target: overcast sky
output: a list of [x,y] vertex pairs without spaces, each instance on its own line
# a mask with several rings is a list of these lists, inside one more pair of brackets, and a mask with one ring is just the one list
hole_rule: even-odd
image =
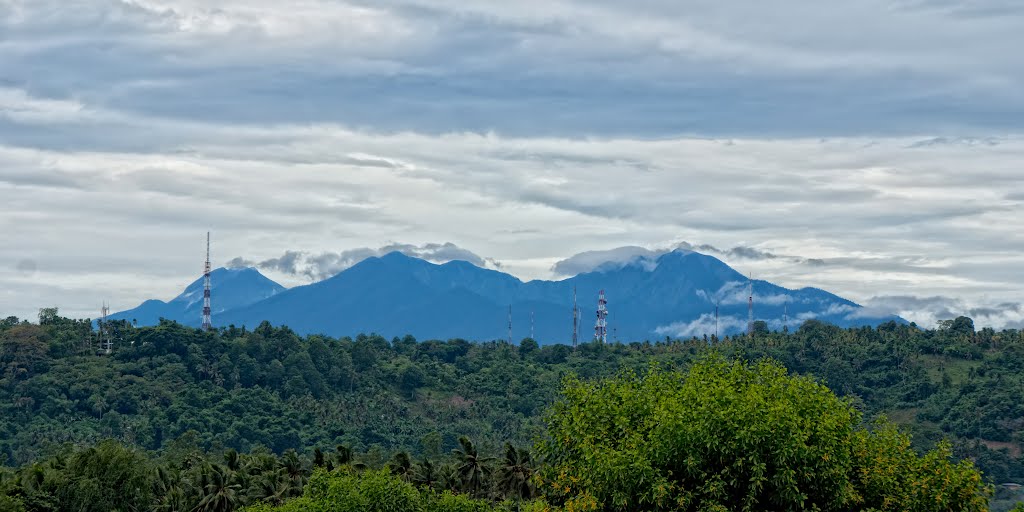
[[[393,247],[436,260],[456,257],[529,278],[551,278],[587,268],[574,254],[634,245],[655,253],[686,243],[720,257],[741,271],[791,287],[813,285],[928,325],[954,314],[971,313],[980,325],[1021,326],[1024,253],[1024,36],[1024,6],[1012,0],[795,1],[419,0],[0,0],[0,314],[34,318],[37,308],[56,305],[67,315],[95,317],[103,300],[119,311],[149,298],[170,299],[201,273],[206,230],[214,231],[214,264],[258,264],[285,285],[306,283]],[[612,260],[633,250],[606,252]]]

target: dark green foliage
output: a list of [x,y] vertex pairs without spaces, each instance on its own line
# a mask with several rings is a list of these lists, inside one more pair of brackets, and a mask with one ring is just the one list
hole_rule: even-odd
[[[178,504],[197,497],[204,469],[211,484],[215,465],[231,468],[220,454],[231,448],[241,453],[242,502],[252,503],[256,493],[275,503],[291,497],[314,465],[313,448],[323,447],[321,467],[332,470],[344,465],[384,467],[395,452],[409,452],[411,481],[460,492],[465,482],[457,461],[442,454],[466,448],[457,439],[465,434],[487,464],[485,482],[469,491],[476,496],[513,496],[504,483],[505,442],[528,447],[543,432],[541,414],[557,397],[559,382],[570,373],[586,380],[611,376],[626,368],[641,372],[653,362],[680,368],[709,353],[754,360],[771,356],[792,372],[818,378],[862,412],[866,422],[884,414],[913,435],[913,447],[919,451],[933,449],[943,437],[951,440],[954,457],[974,459],[991,483],[1024,482],[1024,400],[1024,335],[1019,331],[976,330],[970,319],[954,319],[935,331],[892,323],[873,328],[844,329],[810,320],[788,334],[760,331],[752,338],[668,340],[625,344],[583,344],[575,351],[564,345],[535,346],[531,343],[445,341],[360,335],[355,338],[299,337],[289,329],[264,323],[252,330],[229,327],[208,334],[166,321],[155,327],[135,328],[126,322],[108,324],[115,340],[114,356],[98,356],[91,321],[64,319],[54,312],[46,312],[44,325],[31,325],[14,318],[0,319],[0,462],[20,469],[26,487],[42,490],[31,497],[8,493],[7,504],[45,511],[47,500],[56,500],[53,464],[65,464],[74,446],[95,446],[108,437],[157,458],[175,484],[165,491],[154,491],[154,510],[182,510]],[[278,457],[293,448],[303,466],[300,474],[280,467]],[[251,471],[244,464],[261,460],[274,469]]]

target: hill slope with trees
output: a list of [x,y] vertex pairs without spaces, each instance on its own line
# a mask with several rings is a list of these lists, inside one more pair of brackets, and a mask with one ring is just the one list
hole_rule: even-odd
[[300,337],[287,328],[263,324],[253,330],[226,328],[206,333],[170,322],[136,329],[127,322],[112,322],[107,328],[116,342],[112,356],[97,355],[92,322],[60,318],[55,310],[44,310],[37,325],[10,318],[0,322],[0,457],[9,466],[25,466],[54,457],[69,457],[69,446],[98,448],[108,438],[145,459],[192,451],[216,458],[230,450],[259,457],[291,453],[310,458],[315,447],[332,454],[341,445],[365,466],[383,468],[395,453],[406,452],[411,460],[430,459],[464,447],[458,439],[466,435],[484,457],[501,458],[506,445],[528,448],[545,434],[544,412],[558,399],[560,383],[570,374],[584,380],[612,377],[627,369],[642,374],[654,363],[681,369],[710,354],[755,361],[769,356],[795,374],[813,376],[856,407],[865,425],[884,415],[913,435],[914,449],[931,450],[948,438],[955,458],[974,460],[990,484],[1024,482],[1024,407],[1018,397],[1024,386],[1024,340],[1020,331],[975,330],[969,319],[959,318],[931,331],[893,322],[876,328],[843,329],[811,320],[792,333],[767,332],[762,324],[753,338],[665,340],[657,343],[584,344],[576,351],[562,345],[540,347],[530,339],[520,343],[419,340],[363,335],[354,338]]

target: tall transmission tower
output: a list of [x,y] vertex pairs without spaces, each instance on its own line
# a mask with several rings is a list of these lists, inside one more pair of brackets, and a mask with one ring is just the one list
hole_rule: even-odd
[[508,310],[508,341],[510,345],[513,343],[512,340],[512,307],[513,306],[509,305]]
[[754,325],[753,308],[753,287],[752,276],[748,279],[749,287],[748,310],[748,336],[752,338],[753,336]]
[[574,351],[577,349],[580,311],[577,302],[577,295],[576,288],[574,285],[573,294],[573,319],[572,342],[572,346]]
[[715,310],[715,339],[718,340],[719,338],[719,309],[720,303],[716,301]]
[[211,309],[211,272],[210,249],[210,234],[208,231],[207,236],[207,248],[204,275],[204,291],[202,321],[202,330],[207,331],[212,330]]
[[531,310],[530,317],[530,337],[531,339],[536,340],[535,335],[535,319],[534,310]]
[[109,306],[104,302],[101,307],[101,317],[99,323],[99,341],[102,349],[106,355],[112,354],[113,343],[112,341],[107,323],[107,317],[109,313]]
[[595,325],[595,338],[601,343],[607,343],[608,339],[607,317],[608,315],[607,302],[604,290],[600,290],[599,294],[597,312],[596,311],[597,319]]
[[784,305],[783,326],[783,333],[788,333],[788,305]]

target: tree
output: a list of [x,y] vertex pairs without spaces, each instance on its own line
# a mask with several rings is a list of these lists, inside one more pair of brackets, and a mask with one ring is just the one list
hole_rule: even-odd
[[537,341],[532,338],[525,338],[521,340],[518,350],[521,358],[527,358],[530,354],[535,352],[539,349],[539,345]]
[[47,334],[43,327],[27,324],[21,324],[0,332],[0,378],[4,378],[10,381],[27,379],[46,370],[49,364]]
[[149,462],[144,455],[115,441],[104,441],[97,445],[72,454],[65,465],[58,461],[56,465],[64,475],[66,482],[57,493],[62,509],[86,512],[149,510],[153,498],[152,491],[153,487],[152,470]]
[[400,386],[402,390],[408,393],[410,397],[415,397],[416,388],[422,387],[426,379],[426,374],[417,364],[413,363],[404,367],[401,371],[399,377]]
[[483,485],[492,472],[490,464],[493,458],[481,456],[472,442],[466,436],[461,436],[458,441],[461,447],[453,451],[457,461],[457,473],[462,484],[462,490],[473,496],[479,496],[483,489]]
[[753,322],[752,328],[755,335],[765,335],[769,333],[768,323],[763,320],[758,320]]
[[407,452],[402,451],[395,454],[392,459],[387,465],[388,470],[394,475],[405,481],[411,481],[413,477],[413,469],[411,459]]
[[505,455],[499,470],[498,488],[504,496],[512,498],[517,501],[531,499],[534,495],[534,488],[532,480],[533,470],[531,466],[531,458],[529,452],[525,450],[518,450],[508,442],[505,446]]
[[221,464],[209,464],[202,471],[199,487],[201,499],[192,512],[230,512],[243,505],[243,496],[240,492],[241,486],[238,482],[234,472]]
[[972,318],[964,316],[959,316],[953,320],[950,326],[951,331],[958,334],[969,335],[973,335],[975,332],[975,326]]
[[[547,439],[538,446],[546,464],[541,473],[548,499],[571,508],[614,511],[677,510],[866,510],[885,502],[888,510],[985,511],[987,489],[970,463],[950,464],[945,452],[933,452],[920,459],[907,444],[881,443],[882,450],[907,463],[878,466],[871,455],[879,453],[870,442],[885,436],[857,429],[861,416],[848,402],[839,399],[824,386],[809,378],[788,376],[782,366],[768,362],[753,364],[710,358],[695,364],[688,373],[666,371],[655,368],[642,377],[627,372],[613,379],[591,383],[568,379],[548,419]],[[897,473],[899,481],[915,489],[911,494],[897,493],[864,475],[886,475],[887,468]],[[940,480],[928,477],[926,471],[938,472]]]

